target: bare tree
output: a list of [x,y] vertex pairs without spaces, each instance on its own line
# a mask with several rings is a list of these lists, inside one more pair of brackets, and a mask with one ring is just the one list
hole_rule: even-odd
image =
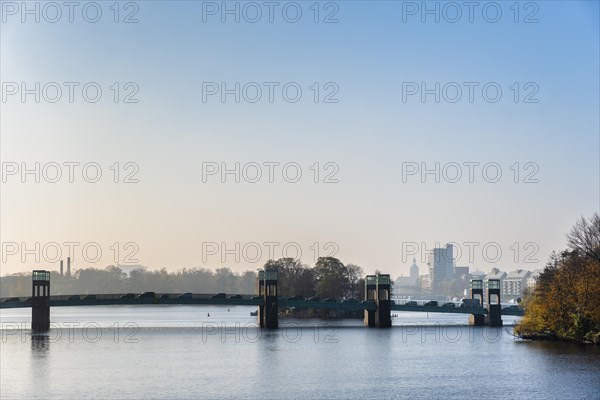
[[583,217],[577,221],[567,236],[568,244],[570,249],[590,258],[596,262],[600,263],[600,216],[598,213],[594,213],[588,220]]

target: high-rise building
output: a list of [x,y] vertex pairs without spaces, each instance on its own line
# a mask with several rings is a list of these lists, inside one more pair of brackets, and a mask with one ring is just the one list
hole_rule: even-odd
[[442,248],[434,248],[428,255],[428,265],[432,291],[437,291],[444,280],[450,280],[454,278],[454,258],[453,245],[449,244]]

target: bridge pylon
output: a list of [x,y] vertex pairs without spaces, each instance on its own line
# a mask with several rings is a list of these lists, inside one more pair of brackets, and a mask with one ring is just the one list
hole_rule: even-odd
[[50,293],[50,272],[43,270],[34,270],[32,274],[32,296],[31,300],[32,312],[31,330],[35,332],[44,332],[49,330],[50,326],[50,307],[49,303]]
[[[483,288],[483,280],[473,280],[473,278],[470,282],[471,302],[472,307],[475,303],[476,298],[479,302],[479,304],[482,308],[484,299]],[[471,314],[469,317],[469,324],[476,326],[481,326],[485,325],[485,315],[481,314]]]
[[375,317],[376,326],[382,328],[387,328],[391,327],[391,280],[389,274],[381,274],[376,276],[377,278],[377,286],[376,295],[377,311]]
[[374,301],[376,305],[376,310],[364,310],[364,324],[369,327],[377,327],[384,328],[391,327],[391,284],[390,275],[386,274],[382,274],[378,275],[368,275],[365,279],[365,294],[366,300]]
[[500,290],[501,286],[500,284],[500,280],[496,279],[489,279],[485,281],[485,285],[487,290],[487,315],[485,319],[486,325],[493,326],[502,326],[503,322],[501,318],[501,313]]
[[[376,275],[367,275],[365,278],[365,300],[370,301],[376,301],[377,279]],[[364,325],[368,327],[375,327],[375,316],[376,310],[364,310]]]
[[278,287],[277,270],[273,269],[268,269],[263,271],[258,271],[257,286],[257,295],[261,296],[263,300],[263,304],[259,306],[258,315],[258,323],[261,328],[267,328],[271,329],[278,328]]

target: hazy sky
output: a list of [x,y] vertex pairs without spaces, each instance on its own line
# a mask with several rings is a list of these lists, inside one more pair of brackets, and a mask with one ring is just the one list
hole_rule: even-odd
[[[407,274],[414,252],[422,268],[426,251],[437,243],[456,242],[462,257],[456,263],[487,271],[495,265],[504,270],[542,268],[550,252],[565,247],[565,234],[580,215],[588,216],[599,209],[599,2],[520,2],[480,3],[471,11],[462,5],[459,18],[455,4],[428,2],[432,10],[438,4],[440,15],[421,14],[421,2],[365,1],[276,3],[271,11],[263,2],[226,4],[241,11],[238,24],[234,15],[221,13],[222,2],[178,1],[122,2],[117,17],[111,2],[98,2],[102,14],[95,24],[96,8],[80,2],[69,23],[69,9],[40,8],[40,22],[20,9],[21,2],[2,2],[1,38],[1,155],[3,178],[1,198],[2,274],[41,267],[57,269],[56,242],[66,260],[70,242],[80,243],[74,247],[74,268],[129,263],[168,268],[228,266],[237,271],[262,267],[272,249],[275,259],[301,250],[303,262],[313,265],[316,252],[363,266],[368,273],[378,269],[394,275]],[[240,162],[239,184],[232,173],[221,177],[221,167],[232,169]],[[33,174],[21,176],[22,168],[34,169],[40,163],[40,184]],[[439,162],[439,184],[434,173],[421,177],[422,167],[433,170]],[[231,91],[221,102],[221,82]],[[98,166],[103,174],[97,183],[92,182]],[[93,102],[97,86],[103,90],[98,102]],[[262,179],[255,179],[257,163],[261,167]],[[73,183],[68,180],[69,164],[74,170]],[[55,162],[61,167],[62,177],[57,179]],[[468,181],[469,164],[473,169],[473,182]],[[455,179],[457,165],[463,177]],[[240,101],[235,103],[237,81]],[[494,183],[498,168],[503,175]],[[89,164],[84,178],[81,166]],[[303,95],[294,102],[299,87]]]

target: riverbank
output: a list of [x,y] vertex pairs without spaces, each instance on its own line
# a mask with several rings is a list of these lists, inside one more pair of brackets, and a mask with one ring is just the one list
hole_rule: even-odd
[[[567,337],[561,337],[551,333],[540,333],[533,332],[529,333],[523,333],[515,334],[519,339],[531,341],[539,341],[562,342],[568,343],[587,344],[596,345],[600,346],[600,333],[589,333],[579,340]],[[519,327],[519,324],[516,324],[515,327]]]

